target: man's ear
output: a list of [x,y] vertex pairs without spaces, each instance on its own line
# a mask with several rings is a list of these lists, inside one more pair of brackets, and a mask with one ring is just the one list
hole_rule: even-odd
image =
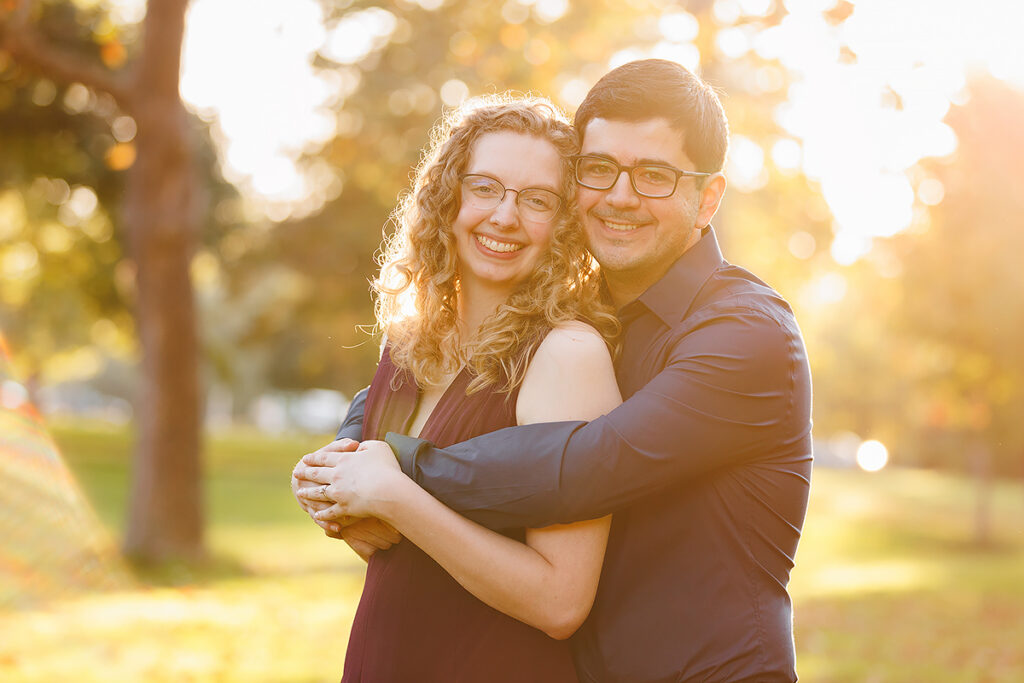
[[707,227],[718,209],[724,194],[727,184],[726,177],[720,171],[706,178],[701,194],[696,226],[700,228]]

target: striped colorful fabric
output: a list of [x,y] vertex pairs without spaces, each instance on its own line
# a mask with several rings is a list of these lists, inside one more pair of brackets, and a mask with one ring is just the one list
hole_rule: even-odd
[[0,333],[0,608],[26,606],[79,591],[130,586],[129,576],[110,537],[105,531],[60,455],[39,414],[29,399],[27,389],[11,376],[8,346]]

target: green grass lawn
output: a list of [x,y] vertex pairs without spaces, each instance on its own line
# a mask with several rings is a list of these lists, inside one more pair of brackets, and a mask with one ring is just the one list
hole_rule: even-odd
[[[360,592],[364,564],[342,544],[325,538],[294,504],[287,483],[294,462],[328,437],[278,437],[239,432],[208,441],[206,495],[209,524],[208,544],[215,559],[209,567],[177,567],[110,592],[86,594],[30,609],[0,612],[0,681],[332,681],[340,677],[349,626]],[[1024,681],[1024,485],[1002,481],[994,489],[992,542],[984,548],[971,542],[974,502],[971,483],[949,475],[896,469],[876,474],[821,469],[815,472],[811,504],[791,588],[796,607],[796,628],[800,680],[812,682],[937,682]],[[124,429],[82,424],[54,426],[54,435],[103,523],[117,536],[123,527],[127,498],[129,436]]]

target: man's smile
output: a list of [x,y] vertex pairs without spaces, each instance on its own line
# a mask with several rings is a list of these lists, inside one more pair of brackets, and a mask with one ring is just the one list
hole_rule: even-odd
[[637,217],[629,216],[603,215],[592,212],[590,216],[601,222],[604,226],[613,231],[618,232],[632,232],[650,223],[650,220],[641,219]]

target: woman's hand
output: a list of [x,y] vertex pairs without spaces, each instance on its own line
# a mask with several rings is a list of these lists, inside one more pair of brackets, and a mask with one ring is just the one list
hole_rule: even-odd
[[319,485],[297,490],[297,495],[312,501],[329,501],[335,504],[314,514],[314,518],[321,521],[339,520],[345,517],[379,517],[386,519],[387,503],[395,501],[400,488],[412,482],[401,471],[392,451],[386,443],[379,441],[364,441],[355,452],[346,452],[340,448],[326,447],[303,457],[293,472],[293,476],[300,480],[314,482]]
[[[325,532],[331,538],[342,538],[340,531],[342,525],[320,521],[315,518],[315,513],[330,507],[335,501],[306,498],[299,492],[304,489],[315,487],[317,483],[298,478],[292,474],[291,481],[291,490],[299,505]],[[351,439],[343,438],[332,442],[323,447],[323,449],[339,451],[354,451],[360,443]],[[296,467],[302,464],[301,458]]]

